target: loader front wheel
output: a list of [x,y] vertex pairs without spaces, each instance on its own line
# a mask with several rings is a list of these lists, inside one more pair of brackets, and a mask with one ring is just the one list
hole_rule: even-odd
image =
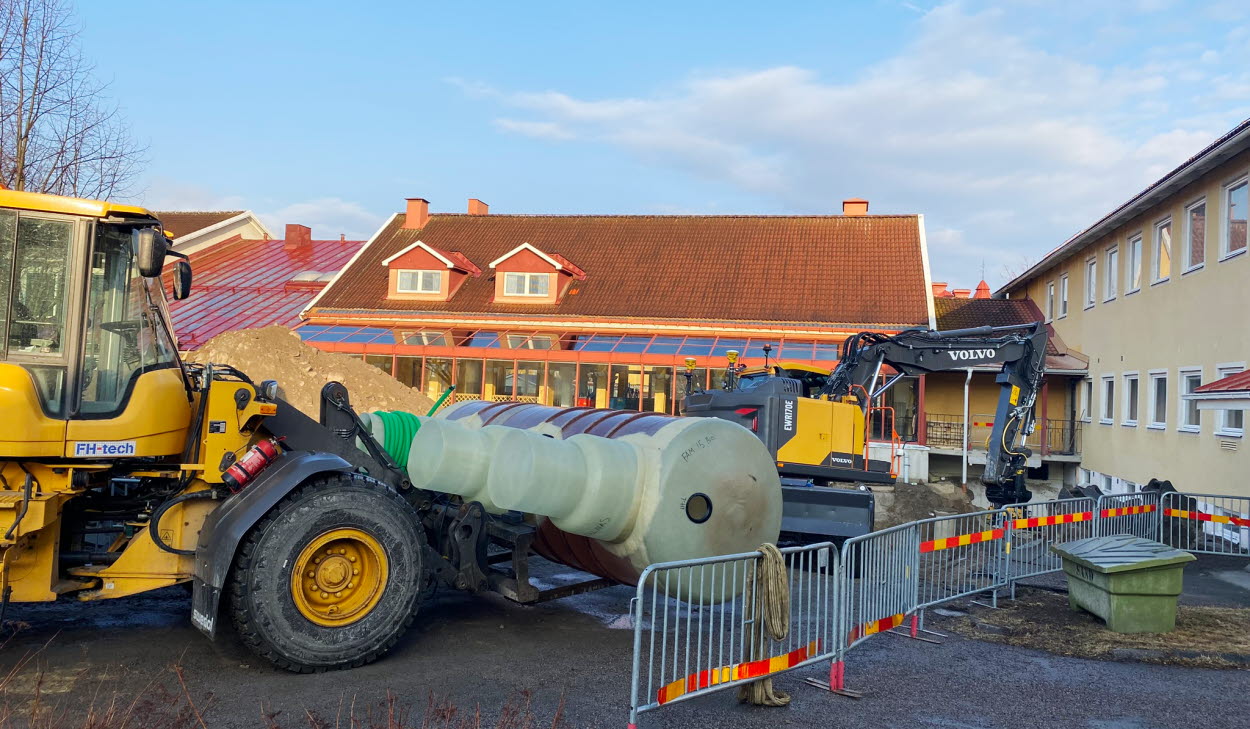
[[293,491],[256,524],[240,544],[232,570],[228,592],[234,626],[242,640],[255,652],[284,669],[305,673],[360,666],[376,659],[393,646],[412,623],[419,606],[424,578],[424,534],[416,511],[405,499],[382,483],[355,474],[337,473],[320,476]]

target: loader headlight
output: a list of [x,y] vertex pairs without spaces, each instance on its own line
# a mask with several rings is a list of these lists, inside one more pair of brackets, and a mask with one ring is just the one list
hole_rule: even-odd
[[263,380],[257,388],[257,399],[269,402],[276,402],[279,390],[279,383],[275,380]]

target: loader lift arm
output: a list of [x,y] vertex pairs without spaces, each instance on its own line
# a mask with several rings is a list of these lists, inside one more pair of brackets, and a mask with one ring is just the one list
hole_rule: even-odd
[[[839,362],[818,394],[839,402],[855,396],[861,408],[867,410],[868,405],[903,377],[1002,363],[1002,368],[996,377],[1000,392],[982,481],[987,491],[987,499],[997,507],[1028,500],[1031,496],[1025,486],[1026,460],[1032,453],[1022,442],[1034,430],[1034,404],[1042,382],[1048,331],[1042,321],[1025,325],[982,327],[947,331],[909,330],[893,335],[876,332],[862,332],[845,340]],[[896,373],[878,387],[876,383],[883,364],[892,367]]]

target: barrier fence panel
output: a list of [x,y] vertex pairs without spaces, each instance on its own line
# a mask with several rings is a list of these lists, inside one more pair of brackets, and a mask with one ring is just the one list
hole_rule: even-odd
[[1095,536],[1097,520],[1095,499],[1091,498],[1076,498],[1030,503],[1013,504],[1005,507],[1008,516],[1006,541],[1007,547],[1006,578],[1014,590],[1016,580],[1062,571],[1062,560],[1049,549],[1052,545]]
[[1160,492],[1135,493],[1099,496],[1095,507],[1097,518],[1096,536],[1102,536],[1120,534],[1127,534],[1157,541],[1159,540],[1160,508]]
[[996,600],[996,589],[1006,586],[1005,555],[1005,509],[939,517],[917,521],[918,583],[917,608],[923,608],[959,597],[992,591]]
[[915,611],[918,585],[917,576],[918,532],[913,522],[849,539],[843,544],[841,558],[843,582],[838,632],[842,652],[874,635],[902,624],[905,617]]
[[642,712],[832,658],[840,643],[836,634],[840,565],[835,545],[827,543],[782,549],[790,598],[788,635],[782,640],[772,640],[764,629],[763,615],[757,611],[756,567],[762,556],[757,552],[651,565],[642,573],[633,599],[634,641],[630,726],[635,727]]
[[1163,494],[1161,506],[1161,541],[1171,546],[1192,552],[1221,555],[1250,557],[1250,497],[1168,492]]

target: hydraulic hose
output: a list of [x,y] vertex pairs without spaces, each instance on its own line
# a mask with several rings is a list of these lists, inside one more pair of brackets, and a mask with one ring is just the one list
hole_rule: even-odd
[[216,494],[212,489],[183,494],[172,498],[162,503],[151,516],[148,527],[150,536],[154,544],[164,551],[178,555],[190,556],[195,554],[195,550],[185,550],[173,547],[162,540],[159,531],[159,524],[162,517],[169,509],[178,504],[193,500],[218,498]]
[[377,411],[372,414],[382,422],[384,433],[384,441],[381,446],[401,470],[407,470],[409,451],[412,441],[420,427],[420,422],[417,416],[411,413],[402,411]]

